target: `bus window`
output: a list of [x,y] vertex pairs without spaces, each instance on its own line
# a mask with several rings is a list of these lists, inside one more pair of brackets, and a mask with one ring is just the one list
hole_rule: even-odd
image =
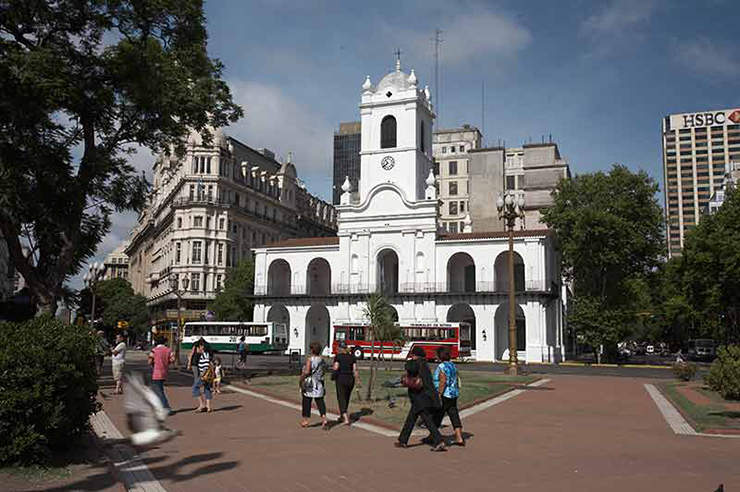
[[353,340],[358,341],[362,341],[366,340],[365,333],[365,327],[355,327],[350,329],[350,339]]
[[335,340],[340,341],[348,340],[347,339],[347,333],[345,329],[336,329],[335,332]]

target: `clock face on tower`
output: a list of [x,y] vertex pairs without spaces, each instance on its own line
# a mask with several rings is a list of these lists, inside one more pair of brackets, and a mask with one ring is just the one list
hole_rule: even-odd
[[390,170],[394,167],[395,163],[394,158],[391,156],[385,156],[381,161],[381,167],[386,170]]

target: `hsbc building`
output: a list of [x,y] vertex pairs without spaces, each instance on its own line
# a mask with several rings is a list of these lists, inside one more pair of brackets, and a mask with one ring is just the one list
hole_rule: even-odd
[[722,185],[727,163],[740,161],[740,107],[731,109],[702,111],[690,113],[672,114],[664,117],[662,124],[662,138],[667,241],[669,256],[680,255],[684,242],[686,233],[698,224],[701,213],[716,189]]

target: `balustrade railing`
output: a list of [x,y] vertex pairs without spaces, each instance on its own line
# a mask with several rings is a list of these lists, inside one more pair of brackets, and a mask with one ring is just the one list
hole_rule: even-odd
[[[306,295],[357,294],[367,294],[381,292],[387,295],[414,293],[444,294],[453,293],[467,294],[474,293],[509,293],[508,282],[504,281],[492,282],[461,282],[448,283],[422,282],[401,283],[397,286],[386,284],[382,285],[361,283],[339,283],[331,285],[330,290],[326,284],[318,286],[294,285],[256,285],[254,291],[256,296],[283,296]],[[515,292],[549,292],[550,288],[543,279],[534,279],[515,283]]]

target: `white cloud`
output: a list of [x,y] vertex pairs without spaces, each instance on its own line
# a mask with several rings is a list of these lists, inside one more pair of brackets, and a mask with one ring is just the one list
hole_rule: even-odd
[[[514,19],[502,14],[490,11],[480,7],[476,7],[469,11],[453,16],[448,23],[443,23],[441,27],[443,41],[440,48],[441,58],[447,66],[464,63],[475,59],[488,58],[504,59],[511,58],[530,44],[532,36],[529,30]],[[434,48],[432,39],[435,34],[431,31],[417,31],[406,35],[401,44],[410,47],[412,59],[430,61],[434,58]]]
[[582,22],[580,30],[581,35],[589,39],[592,43],[588,54],[595,55],[605,55],[613,52],[629,43],[642,39],[644,35],[642,30],[648,22],[657,7],[657,0],[611,0],[599,8]]
[[740,75],[740,58],[736,54],[734,50],[727,46],[716,44],[705,38],[701,38],[684,42],[676,42],[674,46],[674,59],[688,69],[714,81],[727,80],[736,80]]
[[309,183],[311,192],[326,198],[330,197],[332,170],[332,151],[333,125],[328,122],[315,110],[287,94],[277,86],[253,81],[238,80],[229,82],[235,101],[244,108],[244,117],[237,123],[224,129],[226,133],[254,148],[267,148],[286,159],[288,152],[294,152],[292,161],[296,166],[299,177]]

